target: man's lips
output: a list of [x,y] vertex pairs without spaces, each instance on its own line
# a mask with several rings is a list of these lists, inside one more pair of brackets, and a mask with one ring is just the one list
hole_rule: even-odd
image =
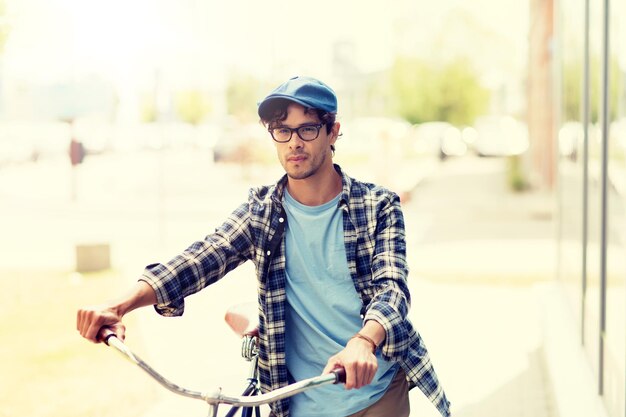
[[300,162],[305,160],[307,156],[303,155],[295,155],[287,158],[288,161],[291,162]]

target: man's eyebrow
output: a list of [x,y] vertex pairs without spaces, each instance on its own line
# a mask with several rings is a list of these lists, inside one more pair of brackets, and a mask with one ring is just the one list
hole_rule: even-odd
[[[319,124],[323,124],[320,122],[308,122],[298,125],[299,126],[293,128],[296,128],[310,126],[314,126]],[[275,126],[276,128],[283,127],[291,127],[285,124],[281,123],[280,123]]]

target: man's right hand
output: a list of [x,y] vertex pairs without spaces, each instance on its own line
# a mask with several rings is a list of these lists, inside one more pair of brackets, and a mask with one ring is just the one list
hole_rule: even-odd
[[99,343],[98,337],[100,330],[104,327],[111,329],[122,342],[125,336],[125,327],[122,323],[122,317],[129,312],[137,308],[157,304],[157,299],[156,294],[150,285],[146,282],[140,280],[127,294],[115,302],[102,306],[79,309],[77,315],[77,329],[83,337],[95,343]]
[[122,316],[110,307],[89,307],[87,308],[79,309],[77,315],[77,329],[83,337],[95,343],[102,342],[98,338],[101,329],[104,327],[111,329],[122,342],[125,337],[125,327],[122,322]]

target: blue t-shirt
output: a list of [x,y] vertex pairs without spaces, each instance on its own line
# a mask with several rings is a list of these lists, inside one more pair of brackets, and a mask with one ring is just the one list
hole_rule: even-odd
[[[320,206],[306,206],[298,202],[285,191],[284,204],[287,216],[286,245],[286,291],[287,297],[286,320],[286,361],[288,370],[296,381],[320,375],[330,357],[344,348],[350,337],[362,328],[362,321],[360,317],[361,301],[354,287],[347,263],[344,241],[342,211],[338,208],[339,196]],[[346,416],[366,408],[381,398],[394,377],[397,366],[378,357],[378,370],[371,384],[356,390],[346,390],[342,384],[321,387],[298,394],[291,399],[290,411],[294,417],[313,417]]]

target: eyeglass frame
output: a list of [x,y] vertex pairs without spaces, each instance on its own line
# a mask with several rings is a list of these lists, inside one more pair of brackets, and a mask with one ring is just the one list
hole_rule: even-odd
[[[288,143],[292,139],[294,131],[300,139],[306,142],[312,141],[318,138],[322,127],[326,125],[325,123],[318,123],[316,124],[307,124],[299,126],[296,128],[291,128],[287,126],[282,125],[284,126],[269,127],[268,130],[273,140],[278,143]],[[277,140],[274,136],[272,130],[279,129],[290,129],[290,135],[288,139],[284,141]],[[316,136],[310,139],[306,139],[301,136],[298,129],[306,128],[308,127],[315,127],[317,130]]]

